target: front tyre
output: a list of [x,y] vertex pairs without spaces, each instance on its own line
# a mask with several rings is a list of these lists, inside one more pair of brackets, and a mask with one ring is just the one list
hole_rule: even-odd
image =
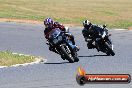
[[113,56],[116,54],[114,52],[108,43],[106,42],[105,41],[105,46],[107,50],[106,53],[108,56],[112,55]]
[[64,54],[64,55],[69,62],[70,63],[74,63],[74,59],[71,54],[71,53],[67,51],[69,51],[68,47],[64,46],[66,45],[61,45],[61,49],[60,47],[62,54]]
[[79,60],[78,56],[77,58],[76,56],[74,59],[74,62],[78,62]]
[[76,51],[74,54],[74,62],[78,62],[79,60],[79,59]]

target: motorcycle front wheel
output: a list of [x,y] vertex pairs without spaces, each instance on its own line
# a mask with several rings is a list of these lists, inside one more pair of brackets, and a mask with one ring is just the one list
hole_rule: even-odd
[[115,53],[107,42],[105,42],[105,46],[107,50],[106,54],[109,56],[111,55],[114,56],[115,54]]
[[69,52],[71,52],[69,48],[65,45],[61,45],[61,49],[60,47],[62,53],[62,55],[63,53],[66,58],[70,63],[74,63],[74,58],[73,58],[71,53]]
[[77,53],[78,52],[74,52],[74,62],[78,62],[79,60]]

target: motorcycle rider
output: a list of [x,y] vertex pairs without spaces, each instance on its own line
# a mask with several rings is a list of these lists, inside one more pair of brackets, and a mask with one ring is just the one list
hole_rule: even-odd
[[102,34],[105,30],[107,35],[108,34],[108,30],[105,28],[106,26],[105,24],[103,27],[93,24],[88,20],[85,20],[83,23],[83,27],[84,27],[82,31],[82,33],[84,37],[86,42],[88,42],[87,45],[88,49],[97,48],[98,52],[99,51],[99,47],[97,47],[93,44],[94,40],[95,42],[97,38],[101,38],[102,36]]
[[[44,35],[47,40],[49,39],[49,34],[52,29],[59,28],[61,31],[65,32],[68,36],[68,38],[69,36],[72,42],[72,46],[78,51],[79,49],[77,45],[75,45],[74,36],[68,32],[67,31],[65,27],[61,24],[59,22],[55,22],[50,18],[46,18],[44,21],[45,28],[44,33]],[[49,46],[49,50],[54,52],[57,53],[54,47],[56,47],[51,45],[47,42],[49,41],[47,41],[46,45],[47,43]]]

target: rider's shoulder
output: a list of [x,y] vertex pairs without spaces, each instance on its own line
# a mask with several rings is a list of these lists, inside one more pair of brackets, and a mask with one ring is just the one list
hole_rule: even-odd
[[61,24],[60,23],[56,21],[55,23],[54,21],[54,25],[63,25]]
[[55,21],[54,24],[59,24],[59,22]]

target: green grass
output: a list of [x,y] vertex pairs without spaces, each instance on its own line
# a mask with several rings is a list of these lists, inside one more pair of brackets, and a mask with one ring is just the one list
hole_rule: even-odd
[[12,66],[10,65],[20,64],[32,62],[36,59],[35,58],[34,56],[27,56],[15,54],[12,54],[12,53],[8,51],[4,52],[0,51],[0,66]]
[[34,20],[43,21],[44,18],[49,17],[53,18],[58,21],[63,22],[61,23],[72,24],[81,25],[83,20],[86,19],[88,19],[92,21],[93,23],[98,24],[108,24],[109,27],[123,28],[127,28],[130,26],[132,26],[132,0],[0,0],[0,18],[12,18],[23,19],[27,19]]

